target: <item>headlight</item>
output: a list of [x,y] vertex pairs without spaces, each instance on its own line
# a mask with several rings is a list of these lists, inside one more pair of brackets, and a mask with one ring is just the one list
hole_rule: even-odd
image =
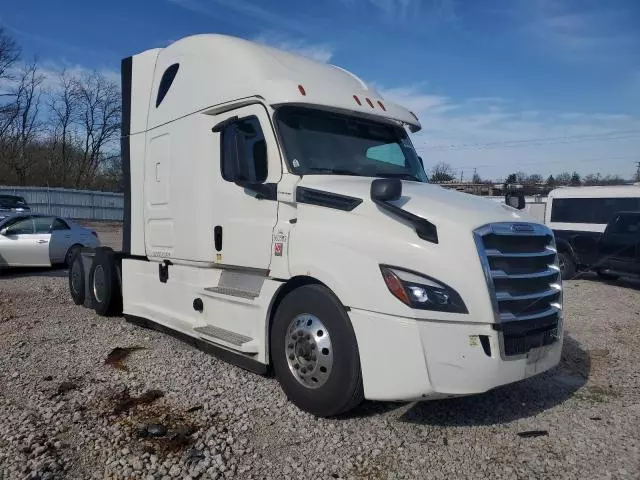
[[431,278],[409,271],[382,265],[380,267],[383,278],[390,292],[401,301],[412,308],[457,313],[469,313],[459,294],[449,287]]

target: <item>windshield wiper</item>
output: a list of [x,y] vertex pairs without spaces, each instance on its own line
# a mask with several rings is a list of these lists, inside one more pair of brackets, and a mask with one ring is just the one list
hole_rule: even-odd
[[383,178],[398,178],[412,181],[421,182],[422,182],[420,179],[413,175],[408,173],[379,173],[375,175]]
[[312,167],[308,167],[306,170],[309,172],[319,172],[331,174],[341,175],[345,175],[358,176],[359,174],[355,172],[348,170],[344,169],[326,168]]

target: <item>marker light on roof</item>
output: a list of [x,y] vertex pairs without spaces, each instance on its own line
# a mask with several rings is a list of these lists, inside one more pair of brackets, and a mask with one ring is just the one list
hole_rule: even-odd
[[306,96],[306,92],[303,86],[302,85],[298,85],[298,88],[301,94],[301,95]]
[[367,103],[368,103],[371,108],[374,108],[374,106],[372,102],[369,98],[366,98]]
[[377,102],[379,106],[380,106],[383,111],[386,111],[386,109],[384,105],[381,101],[379,101]]
[[354,100],[355,100],[358,105],[361,105],[361,102],[359,98],[355,95],[353,95]]

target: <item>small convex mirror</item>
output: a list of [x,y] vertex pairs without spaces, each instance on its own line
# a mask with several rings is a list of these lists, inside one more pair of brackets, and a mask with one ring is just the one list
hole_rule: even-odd
[[526,205],[525,198],[523,194],[519,193],[507,193],[505,197],[505,203],[513,208],[520,210],[524,209]]

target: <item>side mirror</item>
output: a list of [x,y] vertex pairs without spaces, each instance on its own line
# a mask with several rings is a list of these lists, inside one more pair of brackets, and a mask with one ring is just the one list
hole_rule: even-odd
[[6,236],[8,232],[8,228],[2,228],[0,231],[0,235],[5,236]]
[[388,179],[376,179],[371,183],[370,193],[371,199],[375,202],[384,202],[398,200],[402,194],[402,182],[398,179]]
[[523,194],[519,193],[507,193],[505,197],[505,203],[509,206],[516,209],[521,210],[525,208],[526,204],[525,198]]
[[424,164],[423,160],[421,156],[418,156],[418,159],[420,163],[424,170]]

